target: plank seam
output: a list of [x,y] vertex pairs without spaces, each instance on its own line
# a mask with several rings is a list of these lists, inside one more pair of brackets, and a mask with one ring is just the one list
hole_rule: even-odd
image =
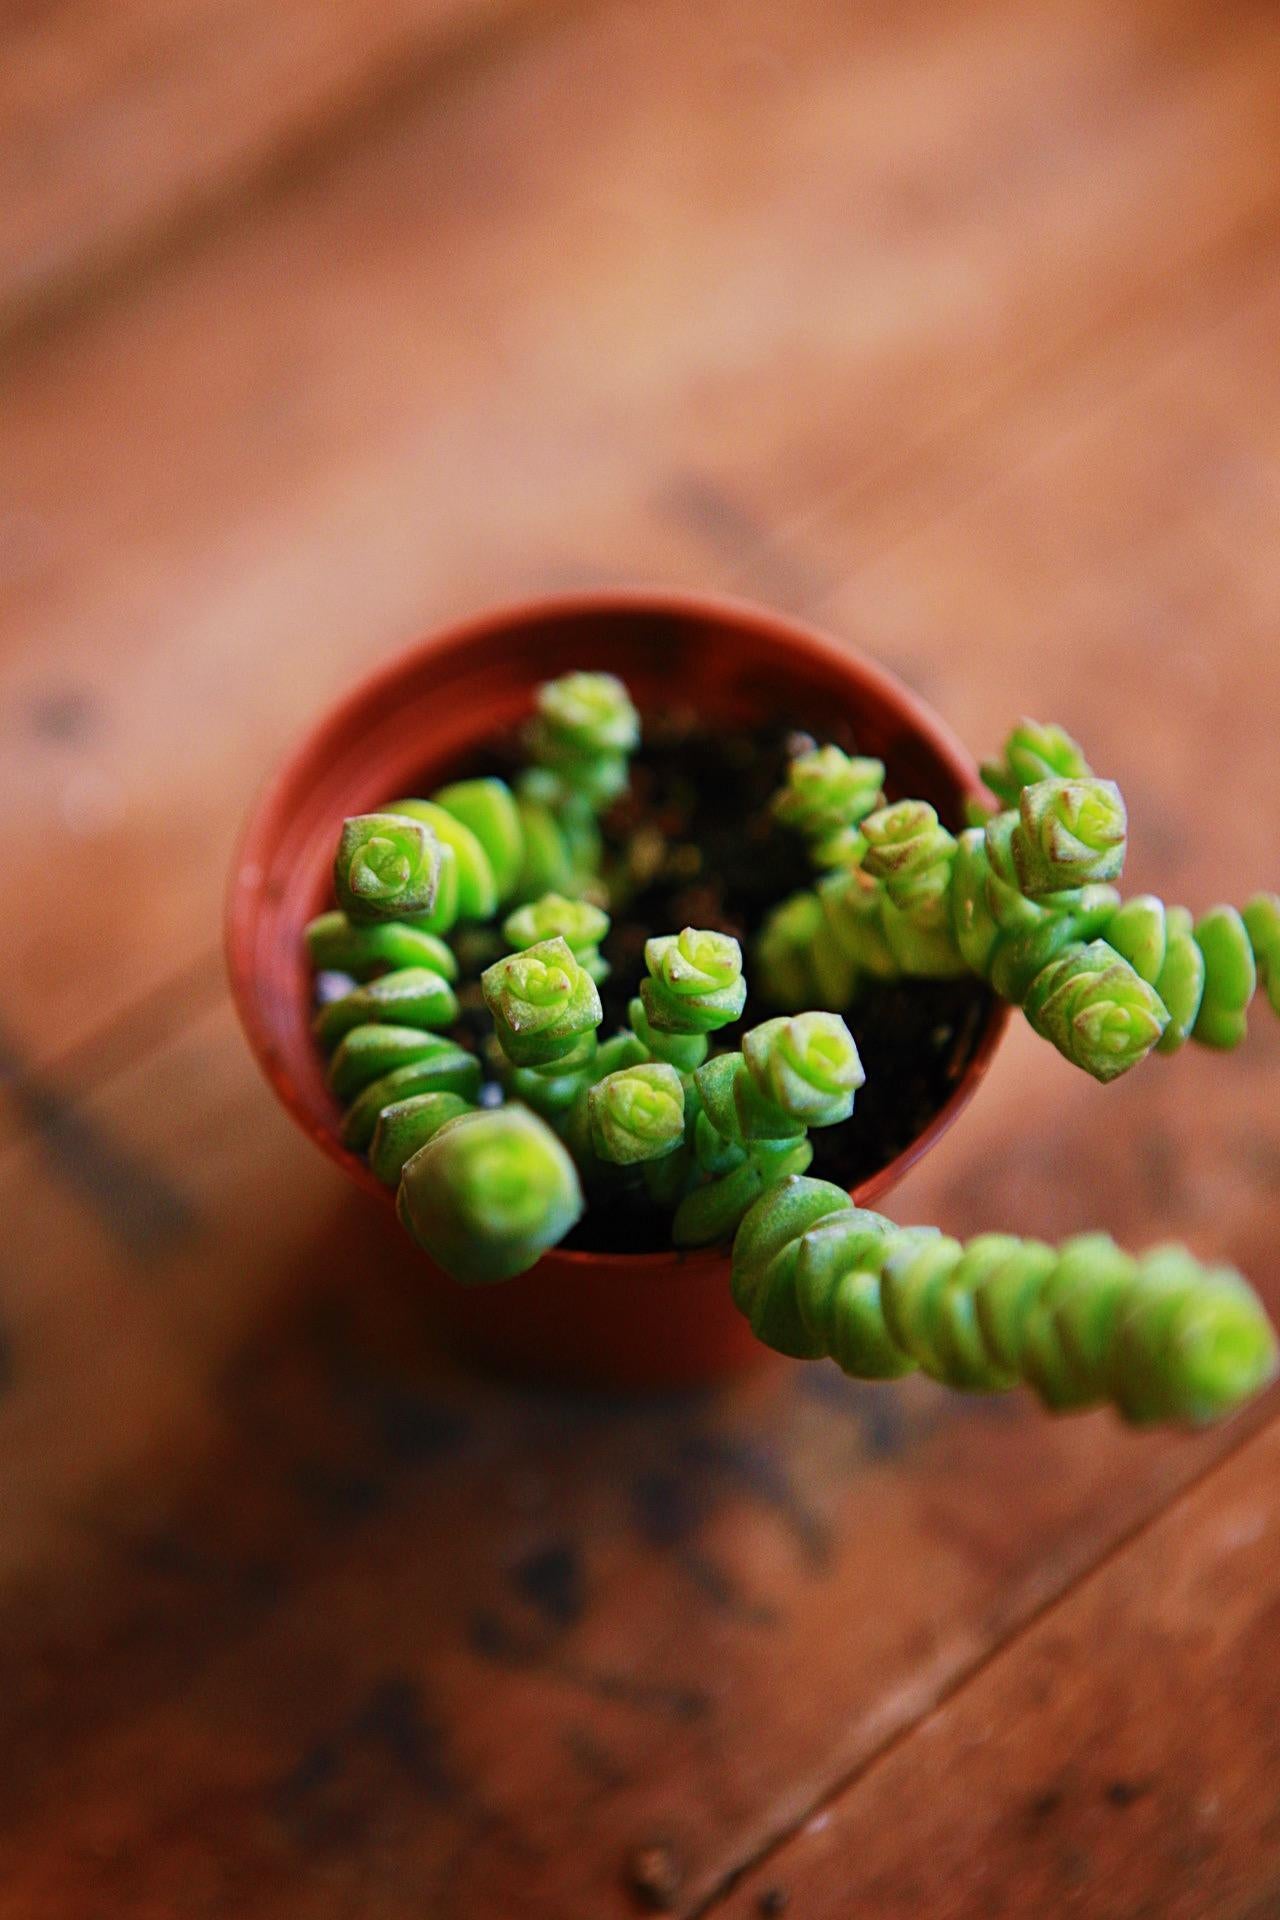
[[887,1737],[753,1853],[723,1875],[717,1886],[685,1913],[684,1920],[706,1920],[729,1899],[748,1876],[780,1854],[812,1820],[833,1809],[877,1769],[922,1732],[926,1725],[957,1702],[993,1665],[1022,1644],[1048,1618],[1191,1499],[1195,1498],[1215,1475],[1280,1425],[1280,1390],[1271,1391],[1254,1414],[1242,1416],[1240,1435],[1154,1508],[1108,1544],[1088,1565],[1075,1571],[1058,1591],[1038,1602],[1018,1624],[944,1684],[933,1701]]

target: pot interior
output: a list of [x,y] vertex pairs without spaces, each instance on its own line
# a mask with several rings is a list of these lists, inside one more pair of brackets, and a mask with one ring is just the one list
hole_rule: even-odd
[[[340,820],[412,789],[425,790],[468,769],[478,751],[519,728],[539,682],[575,668],[606,670],[624,678],[642,714],[692,708],[715,727],[801,727],[823,740],[844,733],[886,764],[890,792],[927,798],[947,824],[960,825],[964,798],[980,789],[972,759],[930,710],[904,687],[853,651],[774,616],[735,605],[659,596],[609,596],[512,609],[427,641],[366,680],[324,718],[282,770],[249,825],[229,905],[229,952],[233,984],[247,1031],[265,1071],[300,1124],[361,1185],[385,1197],[362,1160],[344,1151],[335,1133],[338,1118],[310,1032],[310,981],[302,936],[306,923],[330,901],[332,852]],[[945,1107],[911,1147],[857,1191],[865,1201],[884,1191],[950,1121],[981,1075],[1002,1025],[1002,1010],[994,1008],[964,1077]]]

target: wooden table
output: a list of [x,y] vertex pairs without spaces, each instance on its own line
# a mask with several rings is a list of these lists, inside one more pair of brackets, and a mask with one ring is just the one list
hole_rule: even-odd
[[[71,0],[0,9],[0,354],[0,782],[5,900],[0,1006],[1,1915],[593,1920],[632,1914],[1257,1919],[1280,1911],[1280,1401],[1200,1438],[1129,1435],[1103,1415],[1050,1424],[1025,1403],[951,1401],[922,1381],[876,1390],[780,1362],[730,1393],[651,1404],[560,1398],[477,1381],[437,1354],[415,1306],[412,1259],[273,1107],[230,1019],[217,955],[219,892],[248,796],[301,725],[354,673],[433,622],[523,590],[635,578],[739,590],[801,613],[879,654],[987,751],[1021,710],[1062,719],[1129,794],[1134,882],[1201,906],[1278,880],[1280,472],[1280,12],[1248,0],[651,1],[363,0]],[[1016,1027],[972,1115],[896,1197],[900,1217],[1057,1235],[1099,1223],[1136,1246],[1171,1233],[1239,1263],[1279,1306],[1280,1032],[1264,1012],[1241,1055],[1158,1061],[1104,1091]]]

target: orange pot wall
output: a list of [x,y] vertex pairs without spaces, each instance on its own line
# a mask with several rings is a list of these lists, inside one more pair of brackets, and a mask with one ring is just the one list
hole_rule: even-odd
[[[475,747],[516,727],[527,716],[536,684],[572,668],[608,670],[624,678],[643,713],[681,702],[728,728],[785,713],[824,737],[838,718],[852,723],[860,751],[885,760],[891,792],[929,799],[951,825],[959,822],[965,797],[982,791],[974,761],[934,713],[901,683],[850,648],[779,615],[732,602],[669,592],[582,593],[505,608],[432,635],[356,685],[314,725],[265,791],[249,822],[233,867],[227,910],[227,957],[234,998],[251,1045],[272,1086],[296,1120],[349,1177],[385,1205],[390,1197],[337,1137],[338,1114],[309,1034],[310,986],[302,929],[330,900],[330,873],[338,823],[414,785],[426,789],[457,773]],[[683,1255],[605,1256],[552,1251],[526,1276],[492,1289],[463,1289],[420,1256],[417,1270],[464,1346],[479,1358],[529,1377],[633,1389],[706,1383],[749,1364],[761,1352],[729,1297],[727,1256],[721,1249]],[[961,1083],[927,1129],[853,1196],[866,1205],[884,1196],[959,1114],[985,1072],[1004,1027],[1005,1009],[996,1007]]]

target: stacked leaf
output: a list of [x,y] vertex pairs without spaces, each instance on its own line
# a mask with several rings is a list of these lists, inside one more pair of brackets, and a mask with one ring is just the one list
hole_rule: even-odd
[[1276,1374],[1277,1340],[1263,1306],[1239,1273],[1224,1267],[1206,1268],[1178,1247],[1159,1248],[1135,1259],[1104,1235],[1081,1236],[1056,1248],[1007,1235],[985,1234],[963,1244],[931,1229],[897,1227],[881,1215],[858,1208],[841,1189],[822,1181],[794,1177],[771,1187],[746,1216],[734,1242],[733,1296],[763,1342],[803,1359],[830,1356],[852,1376],[885,1380],[918,1368],[949,1387],[990,1393],[1025,1383],[1054,1411],[1111,1402],[1127,1420],[1203,1422],[1232,1410]]
[[[1155,1049],[1172,1052],[1188,1040],[1228,1048],[1244,1039],[1247,1009],[1261,980],[1274,1004],[1280,996],[1280,899],[1259,894],[1243,912],[1217,906],[1199,920],[1148,895],[1124,902],[1113,886],[1124,865],[1128,823],[1123,799],[1115,784],[1092,776],[1077,745],[1061,730],[1025,722],[1009,736],[1003,760],[983,769],[991,789],[1010,803],[984,823],[953,836],[924,801],[900,801],[862,817],[855,858],[773,911],[762,932],[757,953],[765,986],[778,1004],[848,1008],[868,978],[979,976],[1024,1012],[1032,1027],[1071,1061],[1104,1083],[1124,1073]],[[818,836],[826,824],[786,806],[788,786],[776,807]],[[813,850],[823,865],[825,838]]]

